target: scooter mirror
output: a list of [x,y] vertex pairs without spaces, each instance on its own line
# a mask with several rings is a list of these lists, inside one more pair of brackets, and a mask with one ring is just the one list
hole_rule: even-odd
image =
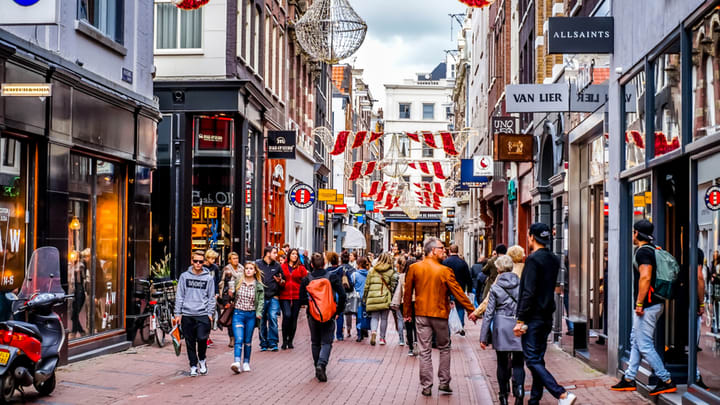
[[19,298],[15,293],[11,292],[7,292],[5,295],[6,298],[11,301],[15,301],[19,300]]

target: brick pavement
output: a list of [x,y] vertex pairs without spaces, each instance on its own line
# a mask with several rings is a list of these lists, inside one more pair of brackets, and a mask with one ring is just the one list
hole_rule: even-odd
[[[436,389],[431,398],[421,397],[418,379],[418,359],[407,356],[406,347],[397,347],[397,333],[388,331],[388,345],[371,347],[366,341],[361,344],[352,340],[335,343],[328,368],[328,383],[315,381],[305,317],[301,315],[295,349],[273,353],[259,351],[256,333],[250,373],[234,375],[229,367],[233,357],[225,331],[214,331],[212,337],[216,345],[208,350],[209,375],[195,378],[187,377],[187,356],[175,357],[170,344],[163,348],[146,346],[69,365],[58,371],[58,387],[50,398],[37,398],[31,387],[25,397],[26,401],[49,404],[137,404],[165,402],[186,403],[199,401],[222,404],[243,400],[296,405],[325,403],[340,404],[375,404],[379,403],[408,404],[488,404],[496,391],[494,352],[480,350],[476,342],[480,327],[470,324],[467,337],[453,337],[452,386],[455,394],[439,396]],[[581,403],[645,403],[640,397],[630,393],[613,393],[607,390],[608,377],[601,375],[561,352],[551,349],[548,355],[548,364],[563,385],[574,384]],[[437,353],[434,353],[434,363],[437,368]]]

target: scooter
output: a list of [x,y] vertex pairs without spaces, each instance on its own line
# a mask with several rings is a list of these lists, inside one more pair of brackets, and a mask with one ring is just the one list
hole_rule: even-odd
[[17,389],[24,394],[23,387],[33,385],[41,396],[49,395],[55,388],[56,384],[55,370],[59,361],[59,352],[65,340],[65,330],[60,318],[52,309],[73,296],[65,294],[59,281],[60,262],[58,249],[51,247],[41,247],[33,252],[22,287],[18,295],[6,292],[6,296],[13,304],[15,317],[25,318],[27,322],[12,320],[0,322],[0,403],[9,403]]

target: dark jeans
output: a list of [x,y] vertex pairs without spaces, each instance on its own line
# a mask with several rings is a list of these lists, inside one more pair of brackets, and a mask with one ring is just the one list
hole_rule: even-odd
[[343,331],[344,333],[343,327],[344,329],[344,316],[340,315],[342,316],[337,316],[335,321],[336,325],[335,330],[335,338],[338,340],[344,340]]
[[333,342],[335,327],[335,319],[324,322],[320,322],[316,320],[308,313],[308,323],[310,332],[311,348],[315,366],[321,365],[325,366],[328,364]]
[[510,381],[512,375],[513,386],[524,386],[525,376],[523,352],[498,351],[496,352],[497,360],[497,376],[501,394],[509,394]]
[[293,343],[297,328],[297,324],[300,308],[300,300],[280,300],[280,304],[282,315],[282,330],[283,344],[287,345]]
[[193,316],[183,315],[181,319],[181,328],[185,339],[186,347],[189,363],[191,367],[197,367],[198,360],[205,360],[206,357],[207,343],[211,327],[209,316],[204,315],[200,316]]
[[526,332],[522,337],[522,346],[526,364],[532,375],[533,380],[529,405],[538,404],[542,397],[544,386],[557,400],[565,391],[564,387],[560,386],[546,368],[544,358],[547,346],[547,340],[552,327],[552,320],[532,320],[526,323],[528,327]]
[[405,321],[406,343],[411,352],[414,348],[414,343],[417,342],[417,332],[415,326],[415,313],[414,302],[411,308],[411,321]]

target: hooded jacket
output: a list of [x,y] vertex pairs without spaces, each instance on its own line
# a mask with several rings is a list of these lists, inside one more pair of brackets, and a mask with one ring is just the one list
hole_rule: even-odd
[[270,299],[277,296],[283,287],[276,282],[273,276],[278,275],[282,278],[283,277],[283,273],[279,263],[273,260],[269,265],[262,259],[257,259],[256,265],[262,274],[262,282],[265,287],[264,291],[266,300]]
[[394,270],[391,265],[376,265],[368,274],[363,294],[363,300],[367,312],[386,310],[390,308],[391,301],[397,280],[394,276]]
[[284,288],[278,293],[278,299],[283,300],[298,300],[300,293],[300,286],[302,279],[308,275],[308,272],[304,266],[299,263],[294,269],[289,267],[287,262],[281,265],[282,272],[286,281]]
[[364,294],[365,285],[368,274],[368,269],[357,269],[351,274],[350,279],[356,292],[360,295]]
[[[519,295],[520,278],[512,272],[506,272],[498,275],[495,282],[490,288],[487,307],[484,316],[480,336],[480,341],[486,343],[490,341],[490,336],[491,332],[490,327],[496,315],[503,315],[513,317],[516,315],[517,303]],[[493,344],[501,347],[509,345],[514,342],[497,342],[493,341]],[[508,334],[498,334],[498,336],[504,336]],[[517,341],[521,340],[518,336]]]
[[175,307],[175,316],[212,316],[215,309],[215,286],[213,277],[209,271],[203,267],[201,274],[195,274],[191,265],[187,271],[181,274],[178,280]]

